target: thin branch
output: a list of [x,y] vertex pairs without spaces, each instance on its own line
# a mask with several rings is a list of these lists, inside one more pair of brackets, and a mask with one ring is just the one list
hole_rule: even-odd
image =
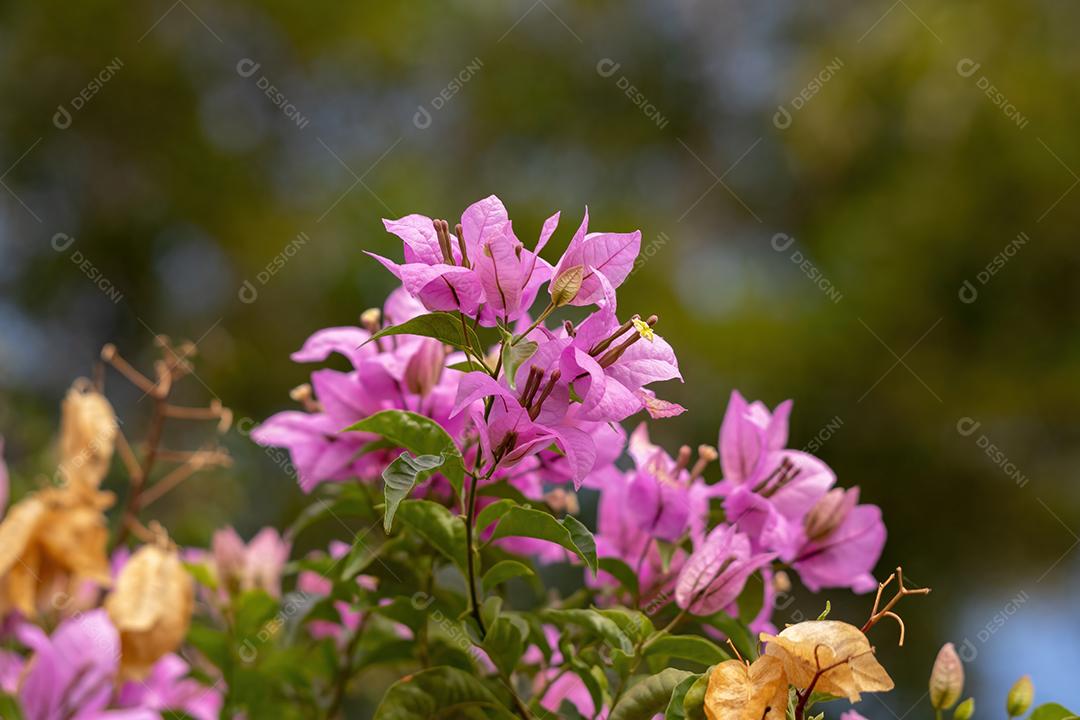
[[[884,582],[879,583],[878,589],[870,616],[861,629],[864,634],[884,618],[889,617],[897,621],[900,627],[899,645],[903,646],[905,635],[905,625],[897,613],[893,612],[893,609],[903,597],[915,595],[925,595],[931,592],[930,588],[909,589],[904,586],[902,567],[898,566],[895,573],[891,574]],[[898,582],[898,588],[896,594],[879,610],[883,591],[895,578]]]

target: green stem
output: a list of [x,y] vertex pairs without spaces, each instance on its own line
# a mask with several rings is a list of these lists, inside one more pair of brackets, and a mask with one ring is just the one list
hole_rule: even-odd
[[547,307],[546,307],[528,329],[513,338],[511,344],[515,345],[540,325],[557,307],[550,301]]
[[474,554],[474,527],[476,516],[476,509],[477,487],[480,481],[475,474],[470,474],[471,482],[467,491],[465,527],[466,532],[467,574],[467,581],[470,599],[471,613],[476,621],[482,637],[487,633],[481,616],[479,600],[476,588],[476,572]]
[[343,661],[339,669],[332,699],[327,711],[327,719],[336,718],[342,711],[348,683],[353,675],[353,659],[363,634],[367,620],[370,616],[371,612],[364,612],[355,632],[350,638],[344,650]]

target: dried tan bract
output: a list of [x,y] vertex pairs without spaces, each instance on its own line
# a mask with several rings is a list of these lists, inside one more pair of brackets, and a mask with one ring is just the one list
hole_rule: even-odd
[[177,649],[186,635],[194,605],[194,587],[192,579],[182,564],[174,547],[163,542],[145,545],[135,552],[120,573],[114,589],[105,602],[106,610],[121,636],[121,677],[139,679],[144,678],[154,663],[164,655]]
[[113,503],[113,494],[80,487],[45,488],[15,504],[0,525],[0,616],[15,608],[28,618],[36,618],[42,610],[63,608],[86,580],[104,586],[110,582],[107,550],[108,532],[103,511]]
[[103,394],[99,392],[83,377],[73,383],[62,404],[62,414],[59,446],[60,454],[60,471],[69,485],[79,485],[94,489],[98,488],[108,470],[114,450],[117,432],[117,421],[113,408]]
[[788,679],[796,688],[803,689],[812,686],[815,691],[848,698],[852,702],[859,701],[861,692],[879,692],[893,689],[894,683],[885,670],[877,661],[867,638],[858,628],[844,622],[824,620],[802,622],[784,629],[777,637],[763,632],[759,638],[767,644],[765,654],[781,659]]
[[740,660],[728,660],[716,666],[710,676],[705,696],[704,708],[708,720],[785,720],[788,701],[788,682],[782,661],[770,655],[762,655],[750,666]]

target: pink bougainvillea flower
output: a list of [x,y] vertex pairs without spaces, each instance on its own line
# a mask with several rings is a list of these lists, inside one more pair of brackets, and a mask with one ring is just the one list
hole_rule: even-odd
[[368,252],[402,281],[407,292],[433,311],[460,311],[467,316],[478,318],[482,325],[510,324],[528,312],[542,284],[550,279],[552,267],[538,255],[556,228],[560,214],[553,215],[543,225],[538,242],[533,250],[528,250],[515,235],[506,209],[499,198],[493,195],[468,206],[452,235],[446,222],[414,214],[395,221],[383,220],[387,230],[401,238],[404,244],[404,265]]
[[499,198],[493,195],[469,206],[462,216],[461,232],[476,274],[483,288],[483,304],[479,317],[481,325],[493,326],[498,322],[508,325],[521,318],[531,307],[542,284],[551,278],[551,266],[539,254],[557,227],[559,214],[552,215],[543,225],[538,242],[532,251],[528,250],[515,235],[506,210]]
[[731,605],[738,597],[750,576],[757,570],[765,566],[775,557],[774,553],[752,553],[749,539],[733,527],[721,524],[712,530],[701,545],[695,549],[679,574],[675,592],[676,604],[696,615],[710,615]]
[[34,653],[27,665],[27,671],[20,684],[18,696],[28,720],[48,720],[71,717],[81,720],[94,718],[109,705],[118,670],[120,646],[119,635],[104,610],[98,609],[62,622],[50,637],[35,625],[23,624],[16,629],[17,638]]
[[630,474],[627,490],[628,511],[642,530],[654,538],[674,543],[687,534],[703,527],[708,513],[708,495],[701,492],[694,492],[695,486],[704,486],[699,477],[694,477],[688,467],[689,448],[680,453],[680,459],[673,458],[662,448],[649,442],[646,424],[641,423],[631,435],[631,454],[637,469]]
[[720,460],[725,483],[731,486],[743,484],[759,473],[759,464],[770,451],[778,451],[786,446],[788,434],[788,420],[792,405],[790,400],[780,403],[772,413],[760,400],[748,404],[739,391],[733,390],[720,430],[719,444]]
[[778,552],[782,560],[790,561],[801,541],[801,530],[805,516],[836,482],[836,476],[821,460],[804,452],[792,450],[779,450],[766,453],[758,464],[760,473],[737,487],[724,499],[724,507],[727,518],[751,538],[756,548],[766,548]]
[[400,264],[373,253],[369,253],[400,280],[408,293],[422,302],[424,307],[432,311],[459,311],[473,317],[484,297],[479,275],[464,263],[461,245],[447,244],[437,231],[432,219],[422,215],[412,214],[398,220],[384,220],[384,227],[403,241],[405,264]]
[[262,528],[247,545],[231,526],[215,532],[212,539],[212,555],[219,582],[226,587],[242,592],[260,589],[275,597],[279,597],[281,592],[280,582],[282,570],[288,558],[291,546],[272,528]]
[[813,591],[831,587],[846,587],[855,592],[868,592],[878,587],[872,571],[882,553],[887,534],[878,506],[858,504],[859,491],[858,487],[843,491],[836,488],[819,501],[807,515],[803,530],[803,541],[790,562],[805,585]]
[[49,637],[38,627],[24,623],[15,628],[16,638],[32,652],[15,690],[27,720],[159,720],[163,711],[183,712],[198,720],[211,720],[218,717],[222,703],[220,691],[187,678],[189,667],[176,655],[166,655],[155,664],[145,681],[126,683],[115,693],[121,652],[119,635],[104,609],[95,609],[64,620]]
[[680,406],[660,402],[644,387],[652,383],[681,378],[675,353],[669,344],[652,330],[658,319],[654,316],[644,320],[635,315],[622,324],[617,320],[614,288],[605,276],[598,275],[597,283],[604,293],[600,308],[574,329],[574,335],[560,353],[560,368],[564,377],[572,378],[575,392],[582,399],[578,417],[595,421],[618,422],[643,409],[648,409],[651,415],[676,415]]
[[582,222],[563,255],[558,262],[552,274],[555,284],[565,272],[583,272],[580,288],[568,303],[579,306],[597,303],[604,298],[604,290],[601,284],[601,276],[609,282],[612,287],[617,287],[629,276],[640,250],[641,236],[640,230],[629,233],[588,233],[588,209],[586,208]]
[[[126,683],[120,688],[116,702],[117,708],[124,708],[129,710],[117,710],[103,716],[117,720],[134,720],[140,717],[152,718],[171,717],[179,711],[196,720],[215,720],[219,718],[223,703],[222,693],[214,688],[208,687],[188,677],[190,669],[187,663],[175,654],[166,654],[154,665],[149,675],[143,681]],[[137,715],[137,711],[156,711],[145,715]]]
[[[361,452],[378,437],[368,433],[342,432],[345,427],[382,410],[401,409],[421,413],[440,423],[452,436],[460,437],[465,419],[452,420],[450,413],[461,373],[442,367],[464,357],[448,356],[442,345],[433,339],[413,336],[399,336],[381,341],[368,342],[380,323],[372,320],[372,328],[342,327],[324,329],[312,335],[292,357],[295,362],[322,362],[335,352],[349,359],[354,369],[348,373],[323,368],[312,373],[310,385],[299,388],[297,397],[305,406],[305,411],[284,411],[271,417],[252,432],[252,437],[261,445],[287,447],[301,488],[307,493],[324,481],[343,481],[354,477],[373,481],[400,452],[390,448]],[[402,322],[422,313],[424,308],[401,288],[390,294],[382,314],[383,323]]]
[[[656,610],[668,602],[673,592],[677,575],[687,558],[686,552],[678,548],[666,563],[654,537],[642,527],[637,518],[628,511],[632,473],[625,473],[607,481],[600,496],[597,519],[596,543],[598,557],[618,559],[627,564],[637,575],[642,604]],[[587,577],[587,585],[598,587],[618,587],[618,580],[601,570],[595,581]]]

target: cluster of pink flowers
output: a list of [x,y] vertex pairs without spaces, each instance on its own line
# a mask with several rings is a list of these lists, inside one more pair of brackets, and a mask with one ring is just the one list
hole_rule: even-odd
[[[636,468],[602,484],[597,532],[598,554],[628,562],[638,578],[646,606],[654,607],[673,597],[678,606],[700,616],[735,608],[731,606],[755,571],[763,572],[765,604],[752,629],[769,632],[773,591],[771,571],[778,561],[794,570],[807,588],[848,587],[859,593],[877,588],[871,572],[882,552],[886,534],[878,507],[858,504],[858,488],[836,489],[836,476],[823,461],[805,452],[786,448],[791,401],[782,402],[772,413],[760,402],[748,403],[736,390],[732,394],[720,432],[718,451],[702,445],[697,462],[690,467],[691,449],[684,446],[675,458],[650,442],[643,424],[630,437],[629,451]],[[723,480],[711,485],[705,480],[703,470],[719,454]],[[668,559],[661,556],[660,543],[674,543],[689,537],[694,549],[689,555],[677,546]],[[724,520],[709,528],[713,499],[722,506]],[[601,573],[599,580],[614,583],[614,578]]]
[[[322,482],[375,478],[399,450],[361,451],[374,437],[337,431],[379,410],[395,408],[419,412],[437,421],[460,446],[467,465],[483,483],[507,480],[531,499],[552,498],[550,487],[571,484],[600,491],[596,539],[599,557],[620,559],[638,576],[642,605],[655,609],[670,601],[698,616],[731,609],[752,575],[761,572],[766,601],[754,629],[771,629],[772,572],[781,564],[795,571],[808,588],[845,587],[861,592],[877,586],[870,574],[883,548],[885,530],[877,507],[858,504],[858,489],[837,489],[835,475],[819,458],[787,447],[789,400],[772,411],[733,392],[720,432],[718,449],[703,445],[693,466],[688,446],[673,456],[650,442],[644,423],[627,439],[619,424],[642,410],[655,419],[680,414],[685,408],[658,398],[649,385],[681,377],[675,352],[654,330],[656,316],[619,318],[615,290],[628,276],[640,249],[640,233],[589,233],[587,212],[561,258],[553,266],[539,255],[557,228],[559,213],[546,220],[531,251],[518,238],[502,202],[493,195],[468,207],[452,233],[448,222],[414,214],[384,225],[404,243],[404,263],[374,256],[402,282],[379,317],[369,310],[366,327],[334,328],[316,333],[293,358],[301,362],[321,361],[336,350],[352,361],[353,372],[315,371],[310,388],[299,393],[307,411],[279,413],[253,435],[261,443],[288,447],[305,491]],[[376,331],[427,312],[452,313],[466,326],[498,328],[502,341],[487,359],[450,350],[433,338],[398,335],[368,342]],[[568,559],[562,547],[514,538],[504,541],[516,550],[533,552],[543,560]],[[567,305],[593,308],[583,320],[550,327],[545,323],[554,311]],[[602,571],[588,582],[601,591],[619,586],[612,576]],[[718,458],[724,477],[717,483],[704,477],[709,463]],[[530,315],[545,282],[551,299],[537,316]],[[624,472],[615,465],[627,447],[635,468]],[[438,487],[439,475],[425,489]]]

